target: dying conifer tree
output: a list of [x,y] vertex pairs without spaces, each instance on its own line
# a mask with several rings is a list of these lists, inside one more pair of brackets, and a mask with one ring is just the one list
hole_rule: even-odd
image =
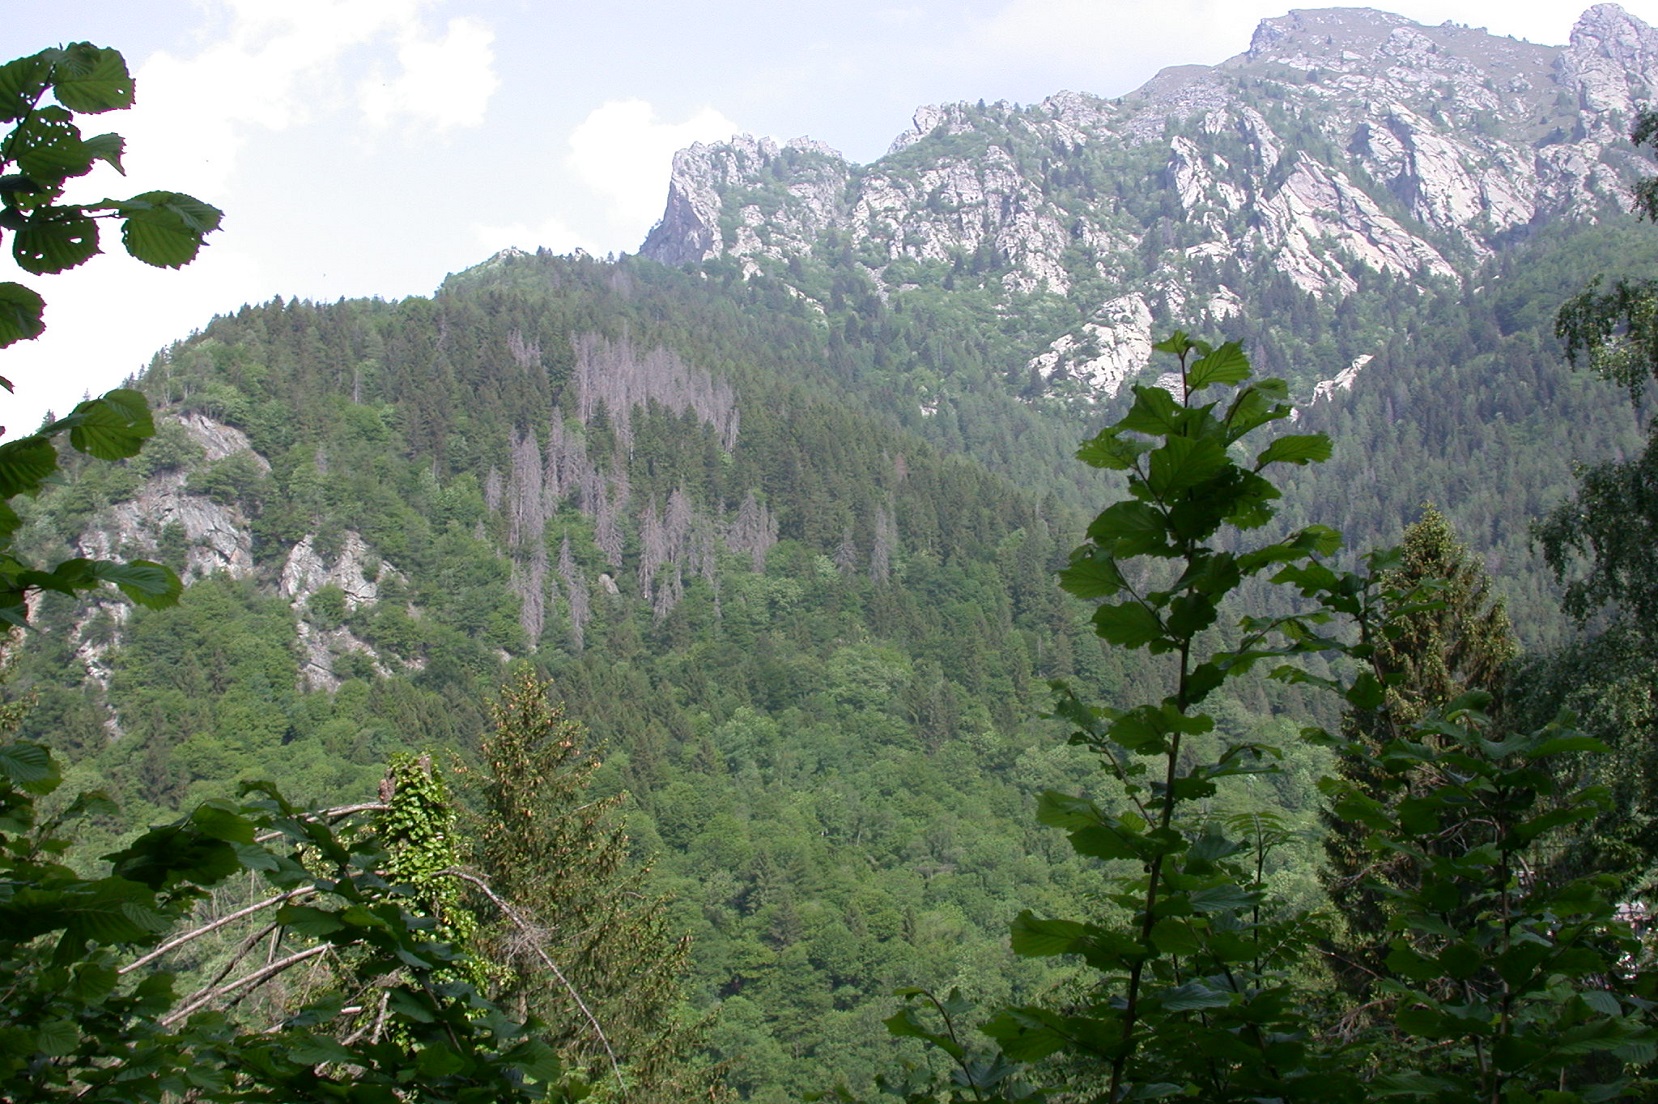
[[618,1098],[637,1103],[725,1099],[721,1072],[698,1056],[704,1026],[684,1012],[682,984],[690,942],[672,930],[665,901],[646,892],[647,869],[631,862],[620,809],[627,795],[593,798],[589,788],[600,761],[579,724],[566,718],[548,684],[526,669],[509,683],[492,709],[495,728],[483,741],[482,822],[476,833],[479,871],[511,910],[486,937],[492,959],[510,968],[499,999],[508,1007],[536,1015],[552,1027],[552,1043],[573,1067],[587,1069],[594,1080],[611,1083]]
[[[1343,719],[1344,735],[1373,752],[1470,690],[1490,692],[1499,707],[1505,670],[1517,654],[1513,634],[1502,600],[1493,596],[1485,569],[1457,539],[1447,519],[1430,505],[1420,519],[1405,530],[1398,566],[1386,582],[1399,593],[1408,596],[1405,607],[1386,611],[1393,635],[1375,642],[1374,667],[1391,679],[1383,705],[1376,709],[1350,709]],[[1326,813],[1326,889],[1346,920],[1347,937],[1334,952],[1335,969],[1345,989],[1356,994],[1366,991],[1372,979],[1381,976],[1391,937],[1384,897],[1367,879],[1378,875],[1377,863],[1404,865],[1400,855],[1379,856],[1364,849],[1369,830]],[[1397,803],[1399,795],[1385,795],[1358,760],[1349,758],[1340,765],[1342,776],[1372,797]]]

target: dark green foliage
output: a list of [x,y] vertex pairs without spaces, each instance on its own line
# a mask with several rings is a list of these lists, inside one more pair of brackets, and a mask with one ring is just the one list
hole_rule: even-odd
[[707,1028],[694,1022],[681,1007],[689,941],[674,934],[667,902],[648,893],[647,870],[632,860],[619,813],[625,794],[598,796],[592,784],[600,763],[579,726],[565,718],[548,685],[525,668],[503,690],[493,712],[495,727],[483,740],[474,839],[478,868],[504,902],[484,941],[501,977],[499,1000],[557,1026],[552,1042],[564,1060],[595,1084],[628,1099],[643,1101],[719,1100],[725,1095],[719,1071],[698,1054]]
[[[549,1098],[561,1071],[555,1057],[462,980],[468,958],[462,949],[434,937],[430,923],[384,875],[386,855],[376,837],[293,808],[269,787],[251,787],[243,802],[211,801],[171,824],[150,829],[85,873],[63,863],[73,829],[110,804],[100,793],[82,793],[51,817],[40,806],[61,784],[57,763],[41,745],[7,739],[0,752],[0,936],[0,1082],[6,1102],[203,1100],[390,1101],[536,1100]],[[245,877],[259,887],[247,912],[272,917],[200,986],[161,961],[188,961],[198,942],[219,928],[196,911]],[[289,970],[312,968],[312,984],[273,1010],[264,998]]]
[[[1398,790],[1389,771],[1376,768],[1380,748],[1471,691],[1499,695],[1516,649],[1502,602],[1491,597],[1489,577],[1456,539],[1444,516],[1431,506],[1406,531],[1396,567],[1381,579],[1384,589],[1402,597],[1403,606],[1381,610],[1389,631],[1372,642],[1371,665],[1387,688],[1380,706],[1349,709],[1343,719],[1342,738],[1361,755],[1345,754],[1338,762],[1339,777],[1354,792],[1390,805],[1417,796],[1411,786]],[[1327,861],[1323,875],[1330,898],[1345,920],[1345,931],[1332,952],[1337,978],[1350,993],[1364,993],[1383,972],[1387,946],[1387,896],[1372,887],[1381,879],[1398,881],[1407,858],[1401,853],[1373,853],[1367,846],[1371,827],[1326,810],[1324,847]]]

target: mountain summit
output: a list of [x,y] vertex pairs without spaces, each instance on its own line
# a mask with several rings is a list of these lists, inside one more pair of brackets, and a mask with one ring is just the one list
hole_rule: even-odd
[[965,104],[923,107],[881,160],[856,166],[822,143],[748,137],[681,150],[675,157],[664,216],[641,247],[642,254],[675,266],[728,258],[748,277],[765,271],[795,284],[803,261],[846,259],[885,296],[952,275],[989,275],[1003,297],[1059,296],[1077,311],[1076,324],[1031,355],[1033,373],[1076,380],[1092,395],[1111,394],[1145,362],[1153,326],[1171,318],[1209,326],[1253,309],[1249,273],[1277,272],[1313,296],[1350,293],[1378,274],[1416,281],[1461,281],[1495,251],[1554,220],[1591,218],[1620,205],[1641,164],[1625,138],[1635,113],[1658,89],[1658,32],[1613,4],[1599,4],[1582,14],[1566,47],[1541,46],[1450,23],[1430,28],[1372,8],[1298,10],[1260,23],[1246,51],[1216,66],[1174,66],[1119,100],[1063,91],[1034,106]]

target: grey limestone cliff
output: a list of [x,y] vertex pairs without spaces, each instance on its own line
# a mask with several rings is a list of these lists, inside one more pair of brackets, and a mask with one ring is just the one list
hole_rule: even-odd
[[1075,299],[1080,323],[1033,352],[1029,368],[1043,378],[1064,377],[1109,395],[1141,366],[1154,318],[1179,307],[1196,326],[1251,310],[1246,294],[1215,274],[1228,266],[1275,269],[1315,296],[1346,294],[1371,272],[1422,282],[1458,281],[1514,237],[1553,219],[1598,217],[1623,200],[1642,163],[1626,139],[1631,120],[1658,87],[1658,33],[1613,3],[1585,11],[1564,47],[1537,45],[1457,25],[1421,26],[1399,16],[1364,8],[1298,10],[1261,22],[1246,51],[1218,65],[1172,67],[1120,100],[1064,91],[1032,106],[961,104],[923,107],[877,162],[855,166],[819,143],[742,138],[683,150],[675,157],[664,215],[642,247],[643,254],[673,266],[730,258],[747,277],[763,271],[787,280],[789,260],[821,255],[831,243],[886,295],[905,286],[913,265],[990,267],[1006,297],[1049,295]]

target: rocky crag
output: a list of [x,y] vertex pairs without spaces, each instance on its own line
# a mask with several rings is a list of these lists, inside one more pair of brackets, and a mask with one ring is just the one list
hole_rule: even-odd
[[1032,106],[968,104],[922,107],[883,159],[861,167],[810,139],[785,144],[745,136],[683,150],[675,157],[664,216],[641,247],[642,254],[672,265],[725,261],[797,284],[803,260],[852,266],[886,298],[942,277],[987,274],[1007,304],[1032,296],[1062,297],[1073,309],[1071,324],[1028,350],[1031,377],[1094,398],[1112,395],[1147,364],[1152,333],[1170,319],[1211,328],[1256,309],[1261,273],[1279,273],[1315,297],[1346,296],[1381,274],[1426,285],[1461,282],[1493,253],[1546,223],[1565,218],[1591,219],[1626,203],[1627,186],[1643,165],[1626,138],[1634,114],[1658,90],[1658,32],[1613,4],[1599,4],[1581,15],[1565,48],[1537,45],[1454,24],[1426,27],[1384,12],[1358,8],[1295,11],[1260,23],[1247,50],[1216,66],[1172,67],[1120,100],[1067,91]]

